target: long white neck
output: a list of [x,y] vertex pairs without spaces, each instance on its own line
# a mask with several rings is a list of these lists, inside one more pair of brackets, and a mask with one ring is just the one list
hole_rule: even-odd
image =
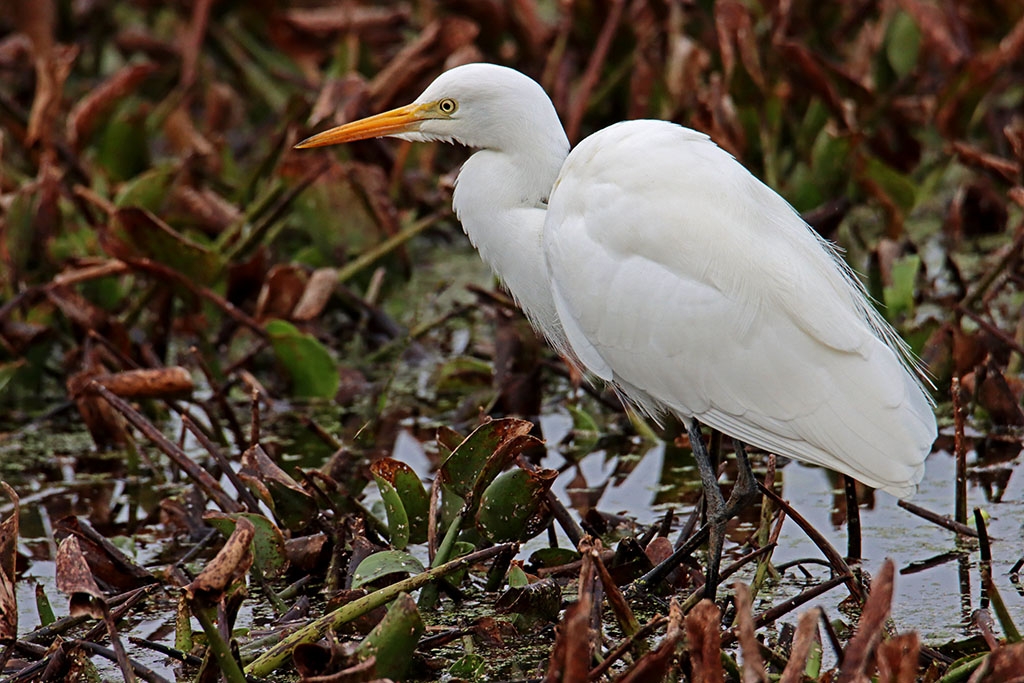
[[564,340],[552,297],[543,251],[543,234],[547,200],[568,151],[568,143],[559,127],[560,139],[550,140],[545,144],[526,146],[511,152],[486,149],[476,152],[466,163],[459,174],[454,194],[453,205],[466,233],[484,260],[501,280],[534,325],[558,347],[564,347]]

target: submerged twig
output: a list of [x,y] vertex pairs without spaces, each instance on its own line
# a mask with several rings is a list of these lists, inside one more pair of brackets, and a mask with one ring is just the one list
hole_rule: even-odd
[[928,510],[922,507],[905,500],[898,500],[897,505],[911,513],[956,533],[962,536],[977,538],[978,534],[977,530],[963,523],[958,522],[947,517]]

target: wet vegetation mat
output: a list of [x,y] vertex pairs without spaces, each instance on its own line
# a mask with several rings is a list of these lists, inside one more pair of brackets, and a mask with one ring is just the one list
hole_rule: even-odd
[[[825,3],[633,0],[401,2],[277,2],[12,0],[0,12],[0,567],[0,680],[244,680],[1022,681],[1024,485],[1020,476],[1024,342],[1024,6],[1017,0],[959,3],[902,0]],[[374,140],[328,151],[295,151],[292,145],[313,132],[406,103],[449,66],[483,60],[515,66],[549,91],[572,141],[622,118],[663,117],[706,132],[842,248],[886,317],[920,356],[934,381],[941,431],[918,497],[900,502],[823,471],[752,452],[762,500],[730,524],[718,601],[701,600],[706,560],[701,490],[685,431],[626,413],[614,395],[588,386],[536,337],[467,243],[449,207],[454,175],[465,149]],[[736,475],[732,450],[715,434],[709,441],[728,482]]]

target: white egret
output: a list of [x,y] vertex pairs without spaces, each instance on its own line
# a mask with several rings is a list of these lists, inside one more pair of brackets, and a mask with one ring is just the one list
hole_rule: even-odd
[[932,406],[909,350],[868,301],[864,289],[833,248],[813,231],[787,202],[702,133],[668,122],[648,120],[621,122],[591,135],[572,150],[550,99],[536,82],[515,70],[489,64],[468,64],[442,73],[412,104],[320,133],[297,145],[302,149],[383,136],[408,140],[456,142],[477,149],[459,173],[452,204],[468,236],[538,330],[563,355],[591,377],[610,383],[627,399],[651,415],[673,413],[686,423],[702,477],[711,525],[707,589],[713,595],[726,522],[757,489],[741,446],[736,450],[741,472],[728,503],[722,497],[696,421],[775,454],[830,468],[900,497],[912,494],[923,475],[925,459],[937,434]]

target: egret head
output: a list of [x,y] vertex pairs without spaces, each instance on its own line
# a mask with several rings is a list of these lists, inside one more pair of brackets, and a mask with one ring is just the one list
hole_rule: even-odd
[[298,144],[296,148],[311,148],[377,137],[394,137],[407,140],[456,142],[473,148],[513,151],[531,142],[568,147],[562,128],[550,99],[538,83],[515,70],[491,64],[467,64],[447,71],[434,80],[413,103],[314,135]]

